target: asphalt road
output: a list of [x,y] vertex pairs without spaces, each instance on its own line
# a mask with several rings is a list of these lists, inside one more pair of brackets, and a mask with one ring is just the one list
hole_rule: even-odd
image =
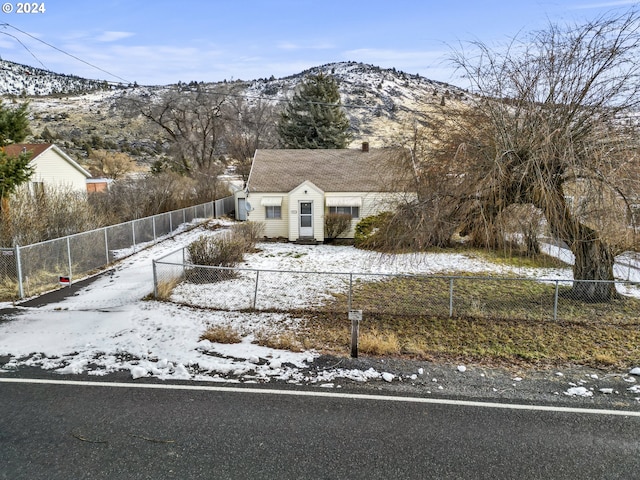
[[251,392],[150,389],[127,387],[0,383],[0,479],[345,479],[617,479],[637,479],[640,465],[640,417],[585,413],[517,410],[450,404],[446,405],[390,401],[355,396],[346,398],[316,388],[324,397],[269,394]]

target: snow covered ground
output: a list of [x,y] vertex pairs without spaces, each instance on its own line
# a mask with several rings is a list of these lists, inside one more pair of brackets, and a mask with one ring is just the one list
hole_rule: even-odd
[[[33,366],[65,374],[84,373],[99,376],[118,371],[128,371],[133,378],[152,376],[162,379],[232,382],[264,382],[277,379],[295,383],[312,383],[329,386],[337,379],[395,381],[394,375],[377,368],[359,369],[331,368],[311,374],[308,367],[319,355],[315,352],[298,353],[259,346],[252,342],[256,333],[275,332],[296,322],[296,318],[286,314],[222,312],[197,309],[144,299],[153,289],[152,259],[157,259],[190,243],[202,234],[215,235],[223,231],[197,228],[126,257],[109,272],[98,277],[75,295],[42,307],[18,307],[16,315],[0,323],[0,365],[0,372],[10,372],[21,366]],[[478,272],[515,273],[520,276],[543,278],[570,278],[570,269],[513,269],[461,254],[441,254],[401,255],[393,258],[342,246],[306,246],[283,243],[259,244],[261,252],[247,256],[246,267],[251,268],[325,272],[401,273]],[[214,344],[199,337],[211,325],[230,326],[244,334],[243,342],[236,344]],[[177,292],[176,297],[200,294],[185,288]],[[296,281],[303,282],[306,277],[302,276]],[[575,389],[566,394],[577,395]],[[422,374],[417,370],[412,377]],[[318,280],[308,277],[311,283]],[[297,285],[303,289],[311,286]]]

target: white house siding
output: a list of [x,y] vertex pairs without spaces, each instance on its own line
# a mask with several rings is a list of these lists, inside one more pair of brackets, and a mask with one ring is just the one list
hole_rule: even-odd
[[34,172],[30,179],[31,182],[41,182],[45,184],[45,188],[53,187],[68,188],[79,191],[86,192],[86,180],[87,176],[65,160],[51,147],[38,156],[30,163],[34,168]]
[[383,211],[388,211],[393,209],[395,204],[402,198],[404,194],[398,193],[362,192],[341,192],[337,193],[327,193],[325,198],[337,198],[358,197],[362,199],[362,206],[360,207],[359,218],[352,219],[350,230],[343,235],[343,238],[353,238],[355,233],[355,228],[358,222],[362,219],[369,216],[375,215]]
[[[264,224],[264,236],[271,238],[288,238],[288,216],[289,204],[287,194],[271,194],[251,193],[246,200],[251,204],[251,210],[248,212],[247,219],[254,222],[260,222]],[[262,203],[262,197],[275,197],[282,196],[281,213],[281,219],[266,219],[266,210]]]

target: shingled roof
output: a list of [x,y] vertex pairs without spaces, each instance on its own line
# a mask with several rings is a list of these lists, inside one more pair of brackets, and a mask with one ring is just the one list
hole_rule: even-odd
[[14,144],[8,145],[3,148],[8,157],[15,157],[19,155],[24,152],[28,152],[32,154],[31,159],[34,159],[45,151],[52,147],[52,144],[48,143],[44,144]]
[[310,181],[325,192],[382,192],[397,191],[399,185],[393,180],[389,165],[389,157],[394,154],[394,149],[370,149],[366,151],[358,149],[274,149],[270,150],[256,150],[251,171],[247,184],[250,192],[289,192],[305,181]]

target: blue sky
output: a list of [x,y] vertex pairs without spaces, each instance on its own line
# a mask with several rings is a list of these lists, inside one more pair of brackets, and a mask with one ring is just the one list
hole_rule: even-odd
[[434,80],[460,84],[446,60],[452,48],[466,42],[478,40],[490,44],[505,42],[517,35],[542,28],[550,22],[571,23],[594,19],[607,12],[624,12],[640,2],[621,0],[308,0],[45,0],[45,13],[17,14],[18,2],[3,2],[3,11],[10,6],[14,11],[0,15],[0,56],[4,59],[83,77],[156,85],[185,81],[247,80],[291,75],[311,67],[337,61],[356,61],[418,74]]

